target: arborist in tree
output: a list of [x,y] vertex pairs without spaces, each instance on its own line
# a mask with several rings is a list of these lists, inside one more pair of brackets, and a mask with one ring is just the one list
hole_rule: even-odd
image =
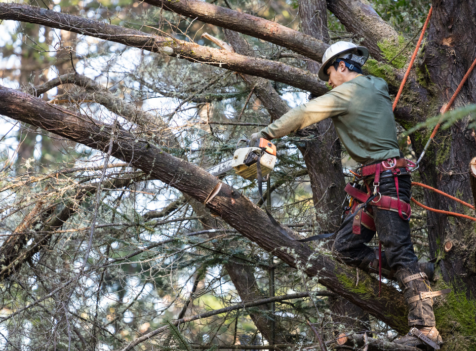
[[[259,138],[274,139],[288,135],[330,117],[341,141],[350,156],[362,166],[354,171],[361,183],[348,184],[345,189],[353,201],[353,206],[347,209],[347,214],[336,235],[334,249],[339,259],[352,266],[377,274],[382,268],[395,276],[402,287],[409,311],[408,318],[410,333],[395,342],[410,346],[430,346],[438,349],[442,341],[435,324],[432,298],[445,292],[431,292],[427,274],[421,271],[411,240],[409,220],[410,216],[411,182],[410,170],[414,164],[404,158],[398,147],[395,121],[387,83],[381,78],[362,74],[362,68],[369,56],[367,48],[341,41],[330,46],[325,52],[319,74],[319,78],[329,83],[333,90],[290,111],[261,131],[252,135],[252,142]],[[366,245],[377,232],[386,252],[376,251]]]

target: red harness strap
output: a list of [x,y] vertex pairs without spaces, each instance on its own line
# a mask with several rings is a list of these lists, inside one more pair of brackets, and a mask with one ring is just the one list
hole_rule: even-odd
[[[392,197],[384,195],[380,195],[377,199],[372,200],[369,204],[383,210],[388,210],[405,214],[409,218],[411,214],[411,205],[397,198]],[[371,195],[353,187],[350,183],[345,186],[345,192],[359,202],[365,203]]]

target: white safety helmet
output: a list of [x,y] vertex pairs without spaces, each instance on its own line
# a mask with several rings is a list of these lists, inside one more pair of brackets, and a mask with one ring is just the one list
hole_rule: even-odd
[[327,74],[327,70],[331,64],[335,63],[335,60],[339,58],[346,59],[353,61],[361,66],[368,60],[369,52],[367,48],[362,46],[358,46],[350,42],[340,41],[331,45],[325,52],[322,61],[322,65],[319,71],[318,75],[321,80],[325,81],[329,81],[329,75]]

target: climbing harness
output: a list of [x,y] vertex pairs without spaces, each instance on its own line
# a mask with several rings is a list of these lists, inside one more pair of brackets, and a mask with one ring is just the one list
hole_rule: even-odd
[[[354,215],[352,228],[352,232],[357,235],[361,235],[361,225],[373,231],[376,231],[372,207],[397,212],[402,220],[409,221],[411,214],[411,206],[399,198],[399,185],[398,176],[410,173],[416,165],[412,161],[401,158],[392,158],[371,165],[363,166],[351,173],[354,175],[354,182],[347,184],[344,190],[352,200],[352,206],[349,205],[349,211]],[[394,178],[397,197],[383,195],[379,192],[380,180],[384,177],[392,176]],[[382,261],[382,246],[379,239],[379,247],[378,251],[379,261],[379,297],[381,293]],[[356,187],[361,180],[368,191],[366,193]],[[373,176],[373,192],[370,187],[369,181]],[[390,175],[382,175],[384,172]],[[361,206],[362,202],[366,205]]]

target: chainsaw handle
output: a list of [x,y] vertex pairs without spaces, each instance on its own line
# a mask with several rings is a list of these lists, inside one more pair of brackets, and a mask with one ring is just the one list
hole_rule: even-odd
[[248,147],[250,143],[250,140],[246,139],[239,139],[236,145],[236,147],[237,149],[240,143],[241,142],[245,142]]
[[237,149],[240,143],[241,142],[246,142],[247,146],[250,147],[257,147],[261,149],[269,154],[276,156],[276,147],[273,143],[266,139],[262,138],[255,140],[257,141],[255,145],[250,145],[250,140],[246,139],[242,139],[238,140],[236,147]]

